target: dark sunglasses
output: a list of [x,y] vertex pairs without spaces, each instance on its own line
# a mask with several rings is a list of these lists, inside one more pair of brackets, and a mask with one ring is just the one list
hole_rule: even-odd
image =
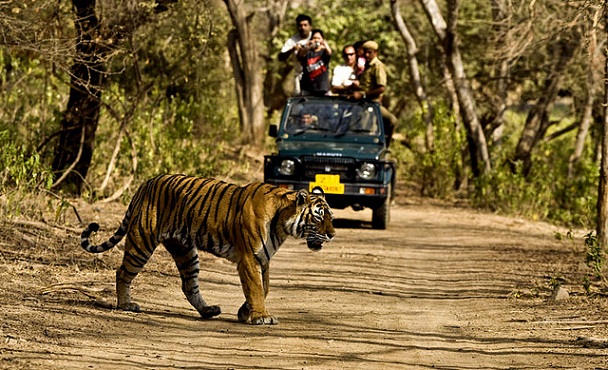
[[354,53],[346,53],[342,55],[346,57],[347,56],[351,56],[356,54]]

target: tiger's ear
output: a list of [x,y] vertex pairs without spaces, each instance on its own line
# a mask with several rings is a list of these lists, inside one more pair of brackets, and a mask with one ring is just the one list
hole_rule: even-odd
[[299,189],[296,196],[296,203],[299,207],[300,206],[307,203],[308,202],[309,194],[307,190],[305,189]]
[[312,194],[319,196],[323,198],[325,194],[323,190],[320,186],[315,186],[312,190]]

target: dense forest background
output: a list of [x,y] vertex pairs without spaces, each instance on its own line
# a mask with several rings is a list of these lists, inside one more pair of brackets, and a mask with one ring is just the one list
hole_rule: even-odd
[[180,172],[205,176],[225,176],[249,163],[244,153],[272,152],[273,142],[266,136],[267,126],[278,121],[282,104],[291,91],[291,63],[278,62],[277,55],[284,41],[295,32],[295,16],[301,12],[312,16],[314,28],[321,28],[335,52],[331,67],[341,62],[340,48],[359,40],[375,39],[380,45],[379,57],[387,66],[390,84],[384,103],[399,119],[399,142],[391,148],[399,166],[399,179],[426,197],[468,199],[474,206],[533,219],[549,220],[571,226],[595,228],[603,119],[604,72],[606,43],[603,1],[529,0],[458,1],[412,0],[330,1],[142,0],[9,0],[0,2],[0,191],[4,216],[28,212],[21,198],[32,193],[50,194],[52,207],[65,207],[64,197],[76,195],[91,200],[128,198],[140,182],[162,172]]

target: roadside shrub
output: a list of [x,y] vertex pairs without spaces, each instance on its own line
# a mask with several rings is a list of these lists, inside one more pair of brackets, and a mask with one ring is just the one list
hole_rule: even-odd
[[[121,182],[133,172],[134,160],[137,164],[136,179],[130,188],[133,192],[140,183],[151,177],[164,173],[184,173],[201,176],[221,176],[234,166],[228,154],[239,135],[237,114],[227,109],[212,109],[220,95],[196,101],[193,97],[166,99],[164,91],[157,89],[151,92],[133,107],[118,111],[118,117],[124,117],[131,108],[132,114],[127,118],[126,133],[120,144],[120,149],[114,172],[111,177]],[[109,153],[113,152],[118,138],[117,129],[121,123],[109,115],[102,114],[96,138],[98,145],[94,153],[91,169],[86,179],[92,184],[100,184],[107,171]],[[114,94],[108,94],[106,101],[118,110],[122,108],[120,101],[112,100],[112,96],[123,96],[118,86],[113,86]],[[122,184],[116,183],[111,185],[101,194],[96,193],[95,186],[91,190],[95,197],[103,197],[116,190]]]
[[0,131],[0,147],[2,147],[0,154],[0,217],[5,218],[10,218],[24,214],[27,215],[37,214],[41,213],[40,206],[37,201],[28,201],[40,190],[49,190],[53,180],[52,173],[49,168],[42,163],[40,156],[36,153],[31,153],[24,144],[19,144],[6,129],[5,131]]
[[590,232],[585,235],[584,239],[586,250],[586,257],[585,261],[587,265],[593,272],[595,278],[602,278],[602,271],[605,261],[605,257],[601,247],[595,234],[595,232]]
[[492,172],[477,179],[471,198],[475,206],[507,214],[520,216],[534,220],[544,220],[575,227],[586,227],[594,225],[595,219],[599,173],[593,159],[592,152],[589,148],[576,168],[574,175],[568,178],[568,160],[571,153],[574,133],[552,141],[540,143],[534,152],[532,170],[525,178],[518,169],[513,174],[507,164],[509,154],[514,151],[515,143],[510,143],[494,153],[494,161],[495,167]]
[[0,131],[0,146],[3,150],[0,153],[0,194],[3,194],[12,189],[26,191],[33,191],[39,187],[49,189],[52,184],[52,172],[42,162],[40,156],[36,153],[30,153],[27,147],[23,144],[19,144],[8,131]]
[[445,106],[439,104],[435,105],[434,129],[434,151],[428,151],[425,147],[425,124],[420,111],[412,118],[410,124],[403,130],[410,146],[409,155],[403,154],[399,157],[399,163],[402,168],[400,172],[403,178],[419,185],[420,195],[443,199],[450,199],[459,191],[464,182],[464,173],[462,163],[461,151],[463,134],[455,129],[456,125],[453,118]]

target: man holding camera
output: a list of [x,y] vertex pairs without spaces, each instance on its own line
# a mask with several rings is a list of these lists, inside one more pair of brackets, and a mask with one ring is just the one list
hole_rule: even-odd
[[320,96],[327,95],[330,89],[329,78],[329,66],[332,50],[324,38],[323,30],[318,29],[311,30],[311,39],[305,48],[300,49],[297,54],[298,59],[302,65],[303,73],[300,85],[302,96]]
[[[310,16],[303,14],[299,14],[296,18],[296,26],[298,33],[295,34],[288,39],[283,46],[278,56],[279,61],[288,62],[291,56],[295,55],[308,44],[311,38],[312,20]],[[295,77],[294,82],[294,88],[293,95],[300,95],[300,83],[302,76],[302,69],[300,63],[296,62],[294,68]]]

